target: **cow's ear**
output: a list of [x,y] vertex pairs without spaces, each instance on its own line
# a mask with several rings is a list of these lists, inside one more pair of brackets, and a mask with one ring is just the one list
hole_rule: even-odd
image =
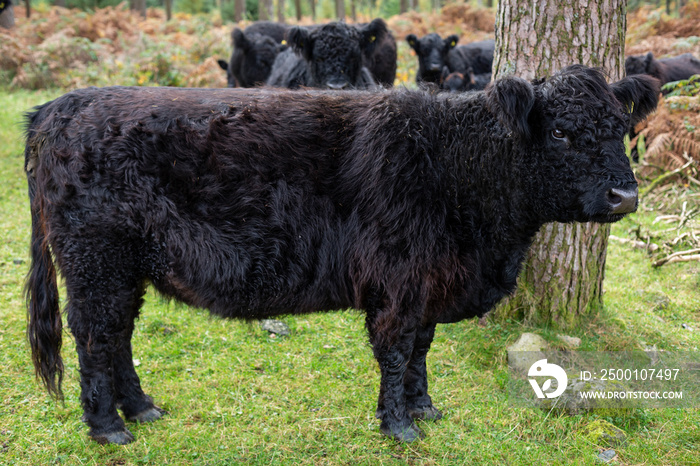
[[506,77],[494,81],[488,86],[485,91],[489,108],[510,131],[517,137],[527,140],[530,138],[531,130],[528,121],[531,112],[535,102],[535,95],[533,85],[529,82],[521,78],[515,77]]
[[377,18],[361,29],[361,49],[368,50],[375,46],[375,44],[382,40],[387,32],[388,31],[387,26],[383,19]]
[[225,71],[228,71],[228,62],[220,59],[216,61],[220,67],[221,68]]
[[232,36],[234,48],[237,48],[246,51],[249,49],[250,44],[242,30],[238,28],[235,28],[232,33]]
[[459,40],[459,36],[457,35],[449,35],[444,41],[444,45],[445,43],[446,50],[450,50],[456,46]]
[[646,118],[646,116],[655,110],[657,106],[660,90],[660,84],[659,80],[649,75],[643,74],[639,74],[626,77],[610,86],[617,99],[631,116],[631,126],[633,127],[638,123]]
[[306,60],[311,61],[313,47],[311,35],[306,28],[296,26],[289,29],[287,33],[287,41],[288,43],[296,53],[301,54]]
[[645,68],[648,69],[650,64],[653,62],[654,58],[653,54],[652,52],[648,52],[645,57],[644,60]]
[[406,36],[406,40],[409,45],[417,52],[415,53],[419,53],[419,42],[417,36],[414,34],[410,34]]

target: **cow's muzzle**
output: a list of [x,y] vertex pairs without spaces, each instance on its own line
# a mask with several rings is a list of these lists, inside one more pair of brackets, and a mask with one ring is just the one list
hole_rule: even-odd
[[635,211],[637,207],[638,193],[636,186],[633,190],[626,190],[615,188],[610,189],[607,194],[607,200],[612,214],[627,214]]

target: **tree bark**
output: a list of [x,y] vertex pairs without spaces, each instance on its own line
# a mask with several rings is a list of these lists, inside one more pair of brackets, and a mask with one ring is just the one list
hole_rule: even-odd
[[285,3],[284,0],[278,0],[277,7],[277,20],[280,24],[285,22],[285,15],[284,11],[285,7]]
[[13,27],[15,23],[14,10],[12,3],[6,0],[0,0],[0,27],[2,28],[9,29]]
[[243,20],[245,13],[246,9],[246,5],[245,0],[234,0],[234,20],[237,24],[238,23]]
[[172,1],[174,0],[164,0],[164,2],[166,13],[166,21],[168,21],[172,19]]
[[[496,46],[493,68],[494,78],[511,74],[529,79],[547,76],[570,64],[577,63],[598,67],[614,82],[624,76],[624,44],[626,25],[626,0],[572,0],[565,3],[553,0],[524,1],[500,0],[498,6],[496,29]],[[529,322],[553,325],[562,328],[573,328],[585,317],[597,311],[602,303],[604,271],[609,226],[594,224],[563,224],[553,223],[544,226],[536,237],[520,276],[516,293],[499,305],[496,311],[498,315],[524,318]]]
[[344,21],[345,19],[345,5],[344,0],[335,0],[336,12],[336,16],[338,21]]
[[294,0],[296,14],[296,18],[297,22],[301,21],[302,17],[302,9],[301,0]]

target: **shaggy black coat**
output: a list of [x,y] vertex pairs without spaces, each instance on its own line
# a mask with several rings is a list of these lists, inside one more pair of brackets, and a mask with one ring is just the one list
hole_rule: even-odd
[[[448,73],[457,72],[467,77],[470,72],[475,75],[491,75],[495,43],[493,40],[488,40],[457,46],[459,38],[456,34],[443,39],[437,33],[430,33],[419,40],[414,34],[410,34],[405,38],[415,52],[418,60],[419,68],[416,75],[416,82],[421,83],[430,83],[441,84],[446,76],[442,71],[447,67]],[[481,87],[466,87],[461,90],[484,89],[485,85]],[[485,77],[480,77],[479,82],[483,81]]]
[[277,91],[266,89],[91,88],[74,91],[43,105],[29,115],[25,161],[32,220],[31,265],[27,281],[28,333],[36,370],[52,393],[61,393],[61,323],[55,267],[65,279],[67,322],[75,339],[80,363],[81,398],[90,435],[99,442],[126,443],[134,439],[116,409],[129,420],[151,421],[164,414],[142,390],[132,362],[131,337],[148,282],[165,295],[223,316],[247,319],[354,308],[365,311],[370,343],[382,374],[377,415],[383,433],[408,442],[422,435],[414,420],[441,418],[428,393],[426,359],[436,325],[482,315],[514,288],[522,259],[540,225],[553,221],[615,222],[636,208],[636,183],[622,143],[630,124],[642,118],[657,105],[658,83],[649,76],[629,77],[609,86],[597,70],[574,65],[546,80],[531,83],[518,78],[497,79],[485,92],[454,94],[399,90],[374,92],[342,91]]
[[465,73],[457,72],[449,72],[449,69],[446,65],[443,69],[442,79],[440,85],[440,89],[446,90],[450,92],[460,92],[485,89],[491,80],[491,72],[475,75],[470,67]]
[[626,75],[643,74],[648,74],[658,79],[662,85],[671,82],[687,79],[696,74],[700,74],[700,61],[691,54],[687,53],[676,57],[656,59],[651,51],[645,55],[631,56],[626,58],[625,65]]
[[466,73],[470,68],[475,75],[487,74],[491,74],[494,55],[495,40],[484,40],[486,41],[475,42],[455,47],[450,50],[446,58],[446,65],[452,73],[454,71]]
[[264,85],[270,74],[275,59],[279,52],[283,51],[287,47],[283,44],[286,31],[290,27],[285,24],[267,21],[255,22],[244,30],[235,27],[231,33],[233,50],[229,63],[218,59],[219,66],[227,72],[227,82],[229,87],[251,87]]
[[443,40],[437,33],[430,33],[420,39],[414,34],[407,35],[406,40],[413,50],[415,51],[419,66],[416,76],[416,83],[440,83],[442,70],[447,64],[446,60],[448,54],[456,45],[459,39],[458,35],[452,35]]
[[366,89],[376,87],[376,82],[365,65],[366,60],[365,56],[372,55],[377,43],[383,42],[388,31],[384,20],[376,19],[364,27],[358,27],[339,22],[335,22],[311,28],[293,27],[287,33],[287,39],[291,49],[278,54],[267,82],[270,86],[294,89],[301,87],[310,87],[334,89]]

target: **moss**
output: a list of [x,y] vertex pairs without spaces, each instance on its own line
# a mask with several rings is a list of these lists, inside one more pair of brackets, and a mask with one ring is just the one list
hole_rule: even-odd
[[623,444],[627,438],[625,432],[605,420],[600,419],[592,422],[587,425],[581,430],[580,435],[586,440],[596,445],[607,448],[616,447]]

